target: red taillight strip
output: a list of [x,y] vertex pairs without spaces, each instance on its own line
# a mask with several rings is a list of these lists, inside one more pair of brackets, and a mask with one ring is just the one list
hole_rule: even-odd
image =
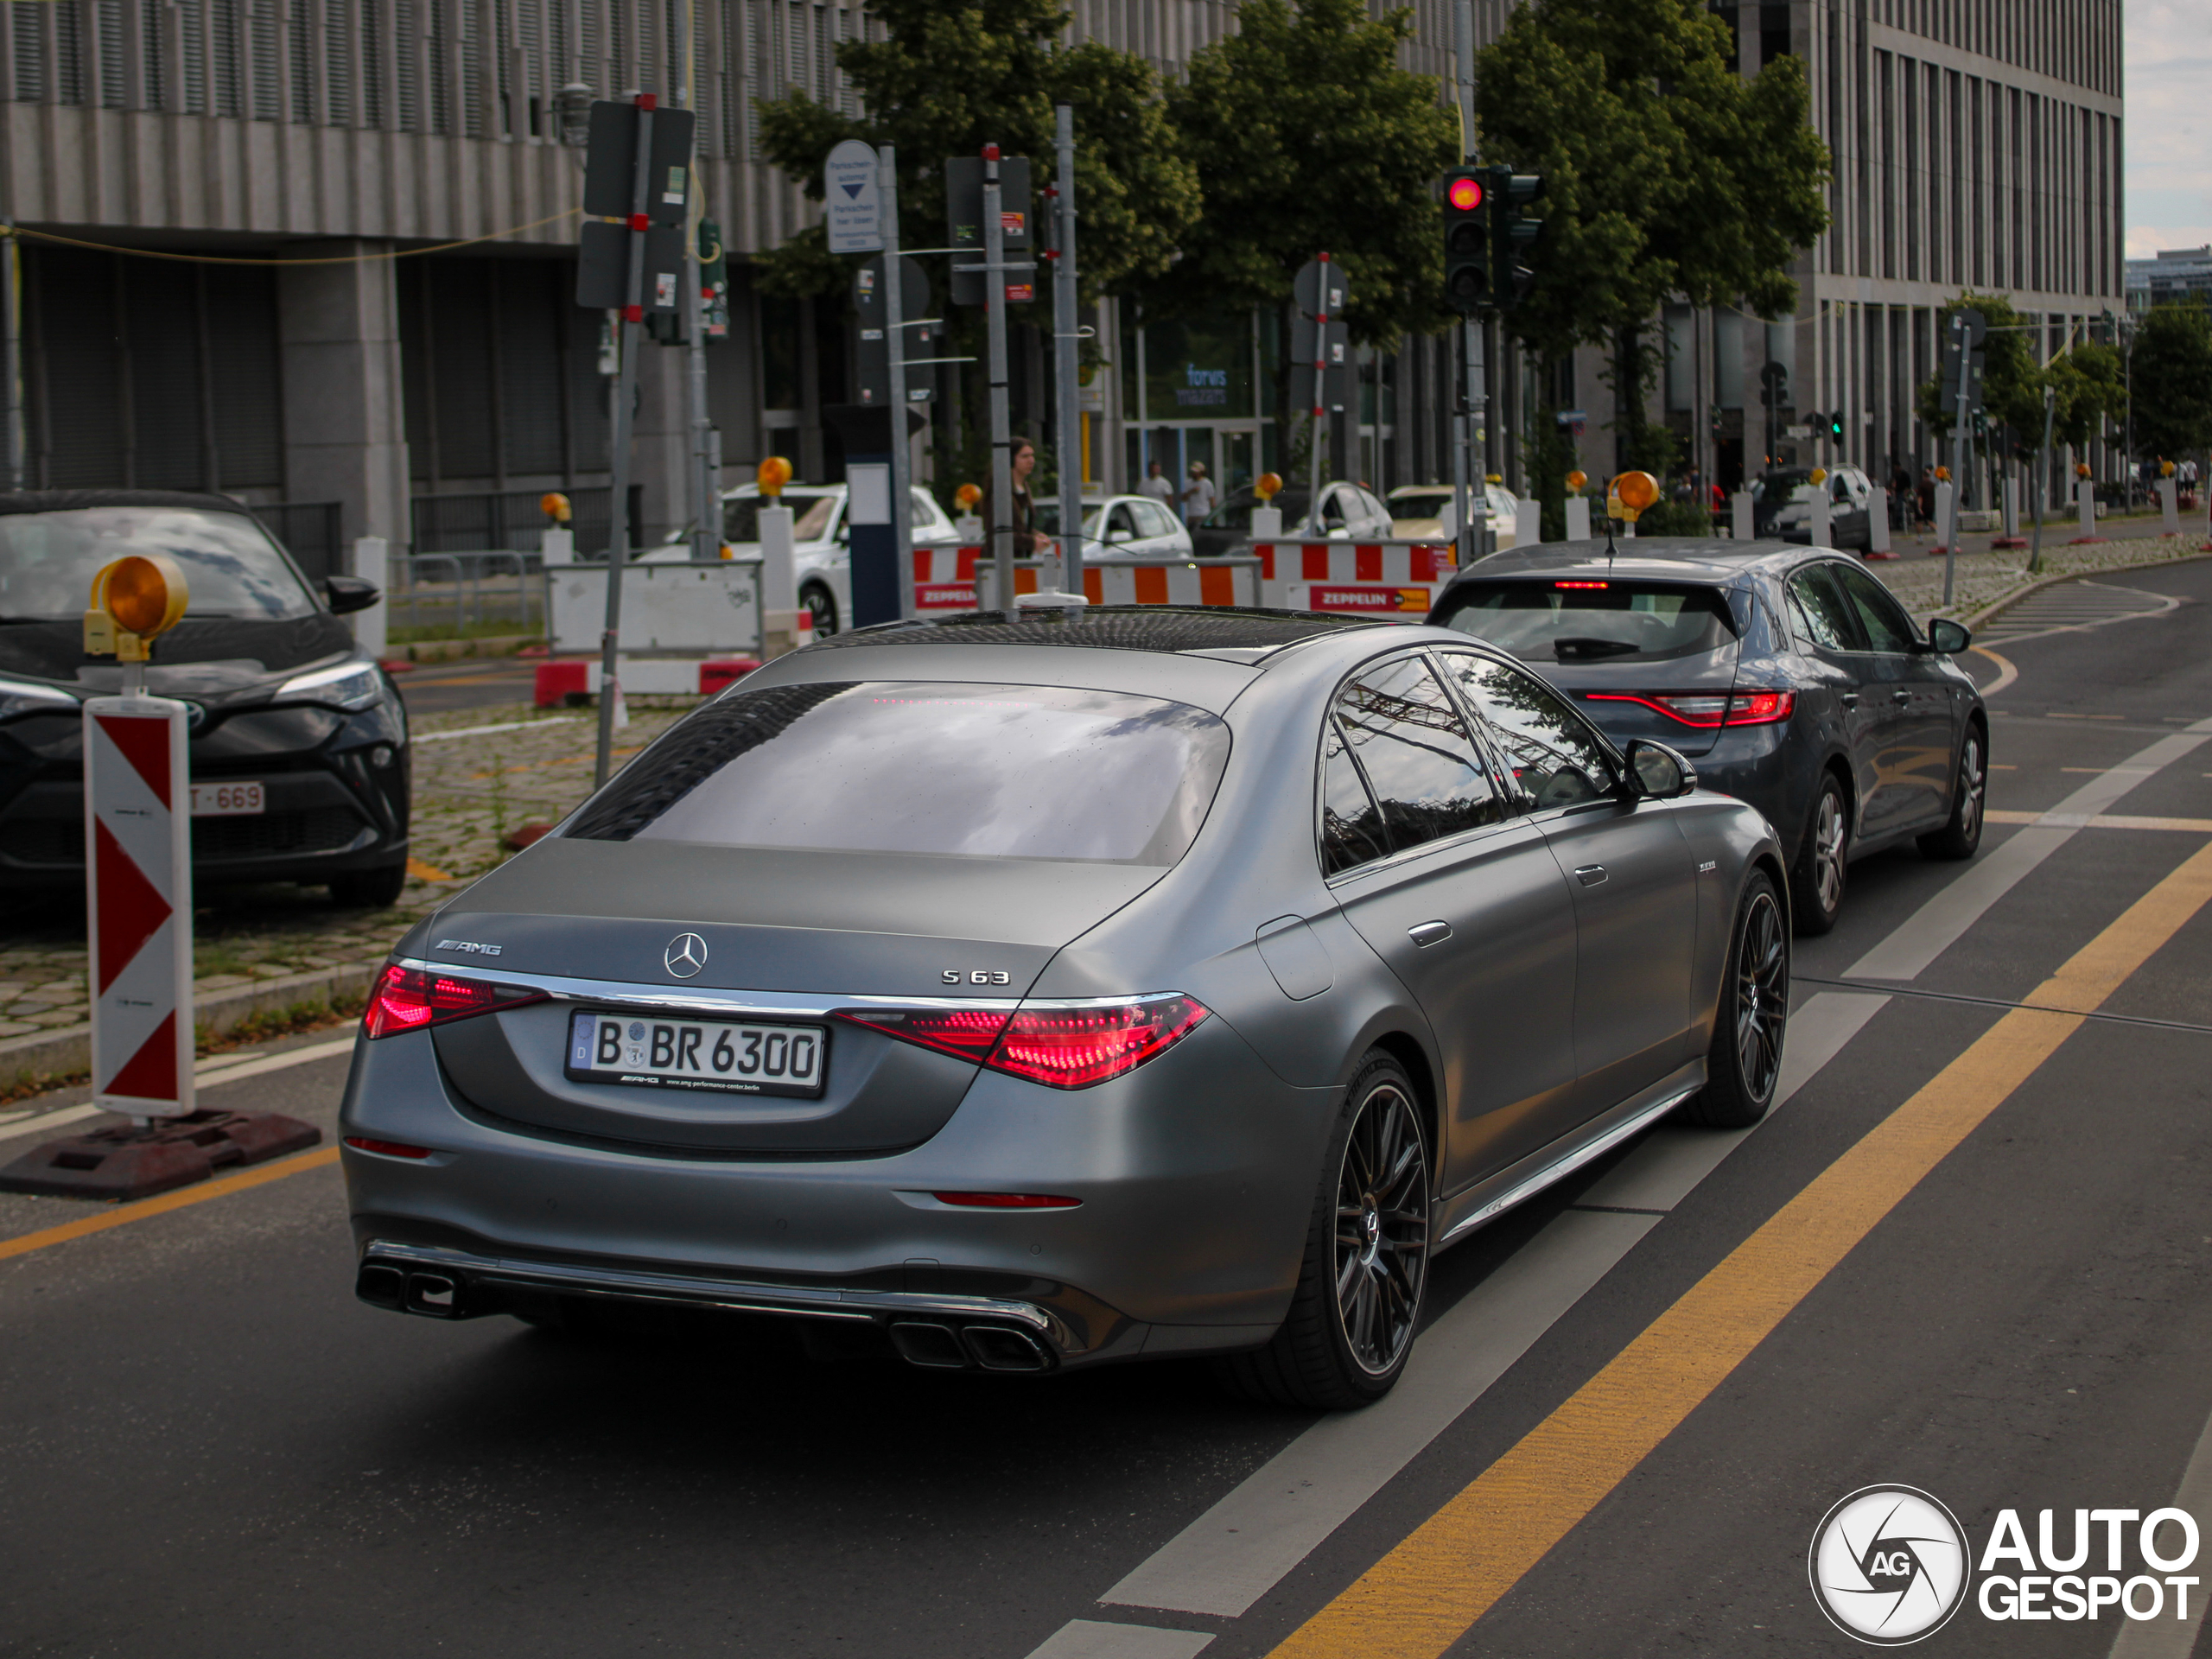
[[1179,992],[1137,997],[1038,1001],[1011,1010],[978,1007],[840,1008],[830,1016],[1047,1086],[1069,1090],[1087,1087],[1133,1070],[1175,1044],[1208,1017],[1209,1009]]
[[404,1143],[399,1143],[366,1137],[347,1136],[343,1139],[345,1146],[358,1150],[392,1157],[410,1160],[426,1159],[431,1155],[429,1149]]
[[[1586,692],[1581,695],[1586,702],[1621,702],[1643,706],[1694,729],[1711,730],[1727,726],[1741,726],[1777,722],[1789,718],[1794,711],[1795,691],[1756,691],[1726,695],[1716,693],[1650,694]],[[1721,705],[1710,715],[1688,713],[1669,704],[1694,702]]]
[[485,1014],[548,1000],[544,991],[499,985],[442,972],[386,963],[368,999],[362,1020],[366,1037],[375,1039]]
[[941,1203],[953,1206],[989,1209],[1059,1209],[1078,1207],[1082,1200],[1071,1197],[1043,1194],[980,1192],[933,1192],[931,1196]]

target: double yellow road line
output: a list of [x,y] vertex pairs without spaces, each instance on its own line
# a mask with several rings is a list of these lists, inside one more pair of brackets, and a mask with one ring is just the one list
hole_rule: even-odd
[[1927,1174],[2014,1093],[2105,1001],[2212,899],[2212,846],[2183,863],[1736,1249],[1545,1421],[1274,1649],[1274,1659],[1432,1659],[1460,1638],[1693,1411]]

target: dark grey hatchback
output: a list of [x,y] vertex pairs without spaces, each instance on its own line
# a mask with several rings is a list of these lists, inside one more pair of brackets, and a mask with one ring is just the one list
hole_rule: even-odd
[[1929,857],[1968,859],[1979,849],[1988,762],[1987,714],[1971,679],[1952,659],[1972,642],[1961,624],[1937,620],[1923,636],[1888,589],[1850,555],[1781,543],[1650,537],[1620,543],[1611,557],[1603,542],[1548,543],[1510,550],[1464,569],[1439,595],[1429,620],[1504,647],[1561,688],[1616,741],[1661,741],[1694,760],[1702,785],[1741,798],[1764,811],[1792,858],[1793,912],[1797,931],[1820,935],[1835,925],[1852,860],[1910,839]]
[[410,806],[408,727],[396,688],[337,616],[378,601],[376,588],[350,576],[327,577],[320,593],[247,509],[221,496],[147,491],[0,493],[0,892],[75,883],[82,875],[81,699],[119,689],[120,666],[84,655],[81,620],[96,570],[133,553],[163,553],[182,569],[190,589],[185,618],[155,645],[147,689],[189,704],[194,880],[326,883],[340,905],[382,906],[397,899],[405,879]]

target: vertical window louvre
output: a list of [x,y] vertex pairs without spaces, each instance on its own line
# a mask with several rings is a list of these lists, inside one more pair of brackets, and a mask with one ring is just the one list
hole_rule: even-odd
[[512,137],[520,134],[517,101],[518,90],[513,83],[512,45],[513,21],[509,0],[492,0],[491,39],[485,46],[492,62],[491,87],[493,95],[494,135]]
[[251,44],[253,115],[256,119],[274,122],[281,119],[277,16],[275,10],[276,0],[258,0],[248,12]]
[[422,30],[416,0],[392,0],[397,109],[397,124],[401,130],[424,131],[421,77]]
[[313,74],[310,0],[290,0],[289,13],[289,63],[290,73],[290,120],[296,124],[314,123],[314,78]]
[[55,94],[58,103],[72,105],[83,104],[86,98],[84,52],[81,13],[77,4],[49,4],[54,25]]
[[97,35],[97,53],[99,76],[98,101],[101,107],[119,109],[125,106],[124,48],[121,0],[94,0],[93,15]]
[[457,27],[460,51],[461,97],[463,100],[462,118],[459,127],[463,136],[469,137],[486,137],[483,71],[483,43],[475,5],[463,3],[458,9]]
[[[354,124],[353,60],[346,17],[347,0],[323,0],[321,29],[325,80],[326,120],[334,126],[350,126]],[[307,56],[312,62],[311,48]]]
[[759,158],[759,102],[763,78],[762,67],[767,48],[767,30],[763,27],[757,0],[739,0],[737,11],[742,25],[743,79],[742,91],[743,156],[748,162]]
[[170,14],[159,8],[146,6],[142,10],[141,18],[143,73],[143,107],[156,110],[167,107],[168,87],[166,75],[167,55],[163,36],[164,17],[171,15],[181,20],[182,11]]
[[53,14],[48,7],[19,3],[10,5],[14,68],[14,99],[25,102],[42,101],[46,95],[47,53],[47,24]]
[[[208,13],[195,6],[184,8],[179,12],[180,28],[179,54],[182,73],[182,107],[187,113],[237,115],[235,79],[227,89],[231,107],[222,108],[219,79],[227,64],[221,46],[225,14],[219,1]],[[216,48],[211,66],[210,27],[214,32]],[[211,67],[219,84],[211,87]]]
[[359,55],[363,125],[379,130],[387,125],[386,86],[385,6],[389,0],[359,0]]

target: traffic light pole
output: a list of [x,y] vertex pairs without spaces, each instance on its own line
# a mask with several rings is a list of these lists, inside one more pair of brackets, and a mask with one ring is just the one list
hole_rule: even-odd
[[1061,592],[1083,594],[1083,520],[1079,429],[1077,281],[1076,246],[1075,153],[1072,105],[1062,104],[1056,108],[1057,172],[1054,276],[1058,459],[1060,502]]
[[637,101],[637,130],[626,296],[620,338],[620,368],[616,384],[611,462],[611,524],[601,650],[601,673],[594,786],[604,786],[610,774],[612,743],[620,698],[618,647],[623,578],[633,532],[628,503],[633,423],[641,331],[646,221],[650,211],[653,95],[641,93]]
[[1323,475],[1322,455],[1325,429],[1327,354],[1332,317],[1329,307],[1329,254],[1324,251],[1317,256],[1319,272],[1316,288],[1317,301],[1314,332],[1313,404],[1309,421],[1309,452],[1311,486],[1308,511],[1313,534],[1320,534]]
[[912,531],[911,453],[908,436],[903,268],[900,247],[895,149],[887,143],[877,149],[884,279],[884,320],[887,367],[887,398],[889,403],[891,506],[901,620],[913,618],[915,597]]
[[[1474,463],[1475,423],[1484,408],[1484,372],[1482,330],[1472,315],[1464,317],[1460,331],[1462,372],[1459,380],[1459,407],[1454,422],[1454,529],[1462,565],[1477,562],[1486,550],[1487,513],[1483,531],[1475,529],[1471,485],[1480,470]],[[1473,60],[1475,48],[1473,0],[1454,0],[1454,50],[1462,165],[1473,166],[1478,159],[1475,120]]]
[[988,528],[998,607],[1010,620],[1016,615],[1013,545],[1010,416],[1008,403],[1008,358],[1005,296],[1006,280],[999,148],[994,143],[983,146],[984,175],[982,202],[985,259],[984,275],[992,460],[991,522]]
[[[704,270],[699,246],[699,223],[703,215],[696,149],[697,125],[694,123],[694,153],[690,162],[690,205],[685,219],[681,316],[686,337],[688,417],[691,440],[690,450],[693,530],[690,553],[691,559],[703,563],[719,557],[721,526],[712,423],[709,409],[702,296]],[[691,108],[694,81],[694,36],[688,4],[679,56],[678,106]]]
[[1954,311],[1949,325],[1957,352],[1958,365],[1955,399],[1952,478],[1943,536],[1946,557],[1943,601],[1946,610],[1953,605],[1960,517],[1965,480],[1972,380],[1970,331],[1964,311]]

